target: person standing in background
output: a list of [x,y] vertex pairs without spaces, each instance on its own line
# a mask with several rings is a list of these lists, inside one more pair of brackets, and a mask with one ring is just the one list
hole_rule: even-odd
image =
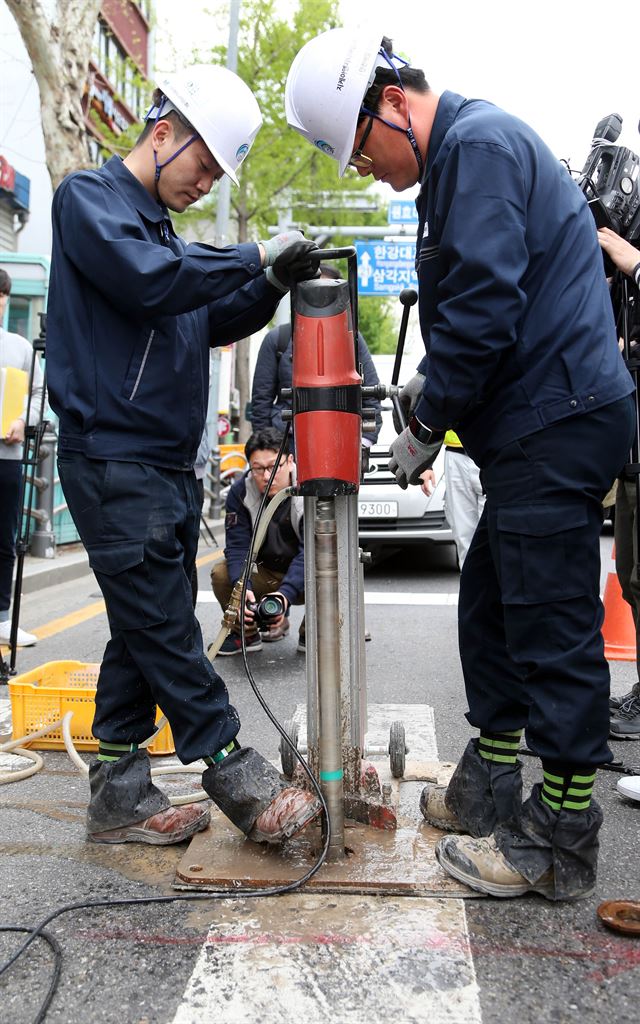
[[[0,370],[18,370],[20,375],[9,376],[3,372],[3,398],[9,399],[9,389],[18,387],[24,396],[20,415],[5,424],[0,441],[0,643],[9,643],[11,629],[10,609],[12,580],[16,550],[15,546],[20,512],[19,508],[23,476],[23,461],[28,384],[33,361],[33,374],[30,422],[36,423],[42,402],[43,376],[38,359],[33,360],[33,351],[30,342],[18,334],[7,331],[1,326],[12,287],[11,278],[6,271],[0,269]],[[16,646],[34,646],[37,642],[37,636],[18,627]]]

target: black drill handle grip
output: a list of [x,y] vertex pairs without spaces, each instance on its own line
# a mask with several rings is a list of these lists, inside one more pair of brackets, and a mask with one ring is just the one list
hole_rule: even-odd
[[396,352],[391,382],[395,386],[398,382],[399,376],[411,306],[417,302],[418,296],[416,290],[409,288],[402,291],[399,296],[399,300],[403,307],[401,322]]

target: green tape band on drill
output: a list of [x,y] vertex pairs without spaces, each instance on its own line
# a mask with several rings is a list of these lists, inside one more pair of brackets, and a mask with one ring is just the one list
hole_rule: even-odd
[[321,781],[335,781],[339,780],[343,778],[343,770],[335,770],[337,771],[326,772],[320,771],[320,777]]

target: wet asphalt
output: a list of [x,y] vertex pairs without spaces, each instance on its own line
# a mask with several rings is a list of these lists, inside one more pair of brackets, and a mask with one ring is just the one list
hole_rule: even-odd
[[[484,1024],[516,1019],[521,1024],[637,1024],[640,1001],[640,938],[624,938],[604,929],[597,919],[596,906],[606,898],[640,899],[640,804],[623,801],[616,792],[616,774],[599,772],[595,792],[605,812],[597,889],[593,896],[573,904],[552,904],[536,896],[507,901],[474,898],[464,904]],[[83,840],[86,787],[64,753],[47,752],[45,771],[26,781],[0,788],[0,923],[31,926],[53,908],[68,902],[171,894],[175,867],[185,848],[91,847]],[[64,949],[63,975],[47,1020],[72,1024],[83,1021],[146,1024],[172,1022],[210,925],[216,923],[216,902],[71,912],[49,927]],[[389,604],[367,606],[366,619],[373,638],[367,646],[368,700],[378,703],[427,703],[434,707],[439,755],[444,760],[458,758],[469,735],[457,647],[455,606],[394,605],[392,593],[456,593],[458,576],[451,548],[391,555],[366,572],[365,589],[389,594]],[[305,698],[304,657],[296,652],[296,629],[302,610],[293,609],[291,636],[250,656],[256,681],[275,714],[284,721]],[[15,1024],[31,1022],[50,979],[51,955],[40,943],[0,981],[2,1019]],[[19,653],[19,672],[51,660],[99,661],[107,634],[106,616],[100,615]],[[238,657],[217,661],[243,723],[240,739],[273,758],[277,755],[278,738],[256,701]],[[22,624],[35,627],[94,602],[99,595],[92,576],[25,596]],[[613,693],[625,693],[636,679],[632,662],[611,663]],[[217,605],[203,604],[198,607],[206,641],[212,640],[218,619]],[[615,743],[615,756],[640,764],[640,743]],[[16,935],[0,934],[0,959],[16,948]],[[540,778],[536,760],[525,759],[525,784]],[[394,1013],[381,992],[380,1018]],[[208,589],[208,568],[200,569],[201,588]],[[610,550],[611,537],[603,537],[603,554]],[[185,790],[185,779],[168,787]]]

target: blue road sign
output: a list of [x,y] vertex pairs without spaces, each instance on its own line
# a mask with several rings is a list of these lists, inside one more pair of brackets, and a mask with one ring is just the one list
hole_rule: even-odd
[[391,242],[382,240],[373,242],[355,241],[358,263],[358,286],[360,295],[399,295],[402,290],[409,287],[418,288],[418,282],[415,270],[415,244],[411,242]]
[[388,208],[388,222],[391,225],[406,224],[418,224],[418,215],[414,200],[390,200]]

